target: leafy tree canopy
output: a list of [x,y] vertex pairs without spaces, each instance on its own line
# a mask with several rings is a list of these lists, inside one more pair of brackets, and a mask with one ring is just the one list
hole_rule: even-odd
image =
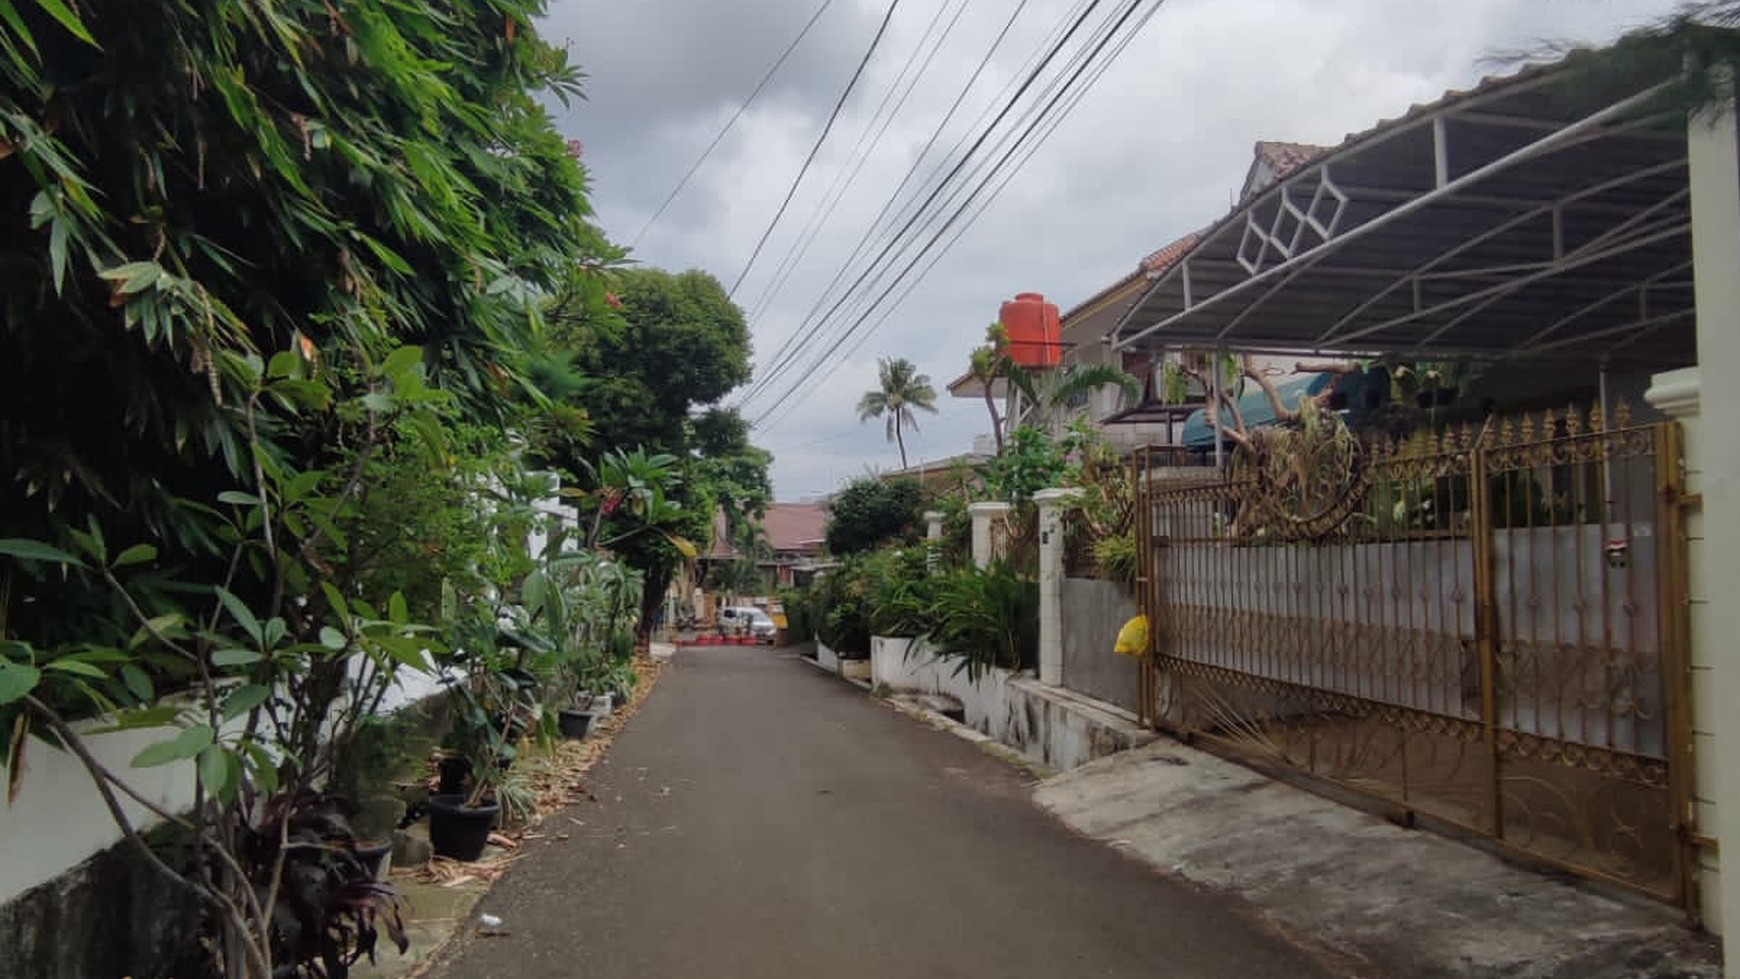
[[[0,290],[0,469],[17,476],[0,488],[0,533],[37,536],[85,518],[132,520],[156,536],[210,549],[177,496],[202,496],[247,474],[242,414],[234,409],[250,383],[246,358],[299,348],[309,359],[374,358],[403,343],[422,347],[432,382],[460,393],[466,410],[488,414],[524,390],[525,342],[538,328],[536,297],[572,280],[585,249],[606,247],[588,224],[584,173],[538,99],[573,95],[580,75],[533,28],[543,0],[468,0],[233,3],[226,0],[86,0],[5,4],[0,30]],[[288,452],[307,431],[282,430],[267,404],[257,419],[267,452]]]
[[873,476],[864,476],[854,480],[841,489],[829,505],[829,516],[825,533],[825,544],[830,553],[839,556],[868,551],[887,541],[916,536],[924,501],[923,490],[915,480],[883,481]]
[[642,444],[677,453],[687,448],[690,416],[694,408],[713,404],[750,378],[749,333],[743,316],[714,277],[698,270],[674,273],[648,268],[619,272],[616,295],[621,305],[622,329],[599,337],[578,355],[577,364],[593,380],[577,400],[588,411],[603,447],[628,449]]
[[678,461],[674,479],[667,484],[669,510],[657,533],[626,534],[622,516],[613,516],[602,533],[613,551],[646,576],[642,629],[647,629],[670,580],[688,559],[677,540],[705,549],[710,543],[715,510],[722,505],[733,520],[762,513],[772,496],[767,471],[772,455],[750,443],[749,426],[736,411],[715,406],[719,400],[750,377],[748,329],[742,314],[713,276],[696,270],[677,273],[641,267],[614,274],[613,321],[596,329],[583,317],[575,326],[561,304],[551,316],[588,341],[573,345],[572,369],[583,378],[566,400],[585,413],[589,439],[553,446],[551,462],[574,474],[587,472],[579,452],[642,450],[670,455]]

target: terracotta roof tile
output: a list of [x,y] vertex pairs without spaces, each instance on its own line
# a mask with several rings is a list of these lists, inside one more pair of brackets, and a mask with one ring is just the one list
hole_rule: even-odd
[[777,551],[819,551],[825,534],[827,515],[825,508],[819,504],[791,503],[774,503],[769,506],[763,521],[763,526],[770,545]]
[[1255,155],[1268,165],[1276,181],[1283,179],[1322,154],[1328,152],[1329,147],[1309,144],[1279,141],[1257,141],[1255,148]]
[[1200,240],[1200,232],[1192,232],[1145,256],[1139,265],[1139,271],[1146,273],[1155,273],[1164,271],[1172,266]]

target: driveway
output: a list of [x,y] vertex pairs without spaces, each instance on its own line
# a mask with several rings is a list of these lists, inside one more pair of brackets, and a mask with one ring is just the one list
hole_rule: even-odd
[[503,919],[504,936],[469,935],[431,975],[448,979],[726,979],[946,977],[1168,977],[1172,979],[1310,979],[1332,973],[1229,902],[1152,872],[1107,846],[1076,835],[1032,805],[1029,778],[960,739],[915,722],[781,649],[684,648],[593,775],[594,801],[553,816],[479,908]]

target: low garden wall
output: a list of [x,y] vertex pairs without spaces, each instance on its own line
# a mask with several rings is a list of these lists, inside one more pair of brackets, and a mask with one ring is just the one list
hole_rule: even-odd
[[1140,673],[1138,659],[1114,653],[1117,635],[1123,623],[1138,614],[1136,602],[1125,586],[1118,583],[1090,578],[1066,577],[1063,582],[1061,612],[1063,672],[1062,685],[1066,688],[1134,713],[1140,710]]
[[1071,768],[1153,739],[1130,721],[1083,697],[1041,684],[1032,676],[994,668],[971,680],[955,661],[939,659],[927,642],[900,637],[872,638],[872,682],[893,691],[952,697],[962,703],[964,724],[1038,762],[1059,769]]

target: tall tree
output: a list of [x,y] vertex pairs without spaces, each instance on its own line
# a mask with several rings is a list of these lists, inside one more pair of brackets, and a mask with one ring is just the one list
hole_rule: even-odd
[[[678,273],[644,267],[616,272],[611,321],[594,329],[594,317],[580,317],[571,332],[572,369],[581,379],[568,400],[586,413],[589,442],[557,441],[549,445],[552,463],[586,481],[585,454],[602,450],[643,451],[676,457],[680,476],[669,485],[667,502],[674,508],[661,533],[624,536],[612,549],[645,575],[642,624],[643,635],[674,576],[689,560],[672,538],[706,544],[716,507],[727,504],[727,514],[758,513],[772,496],[766,472],[772,456],[749,443],[749,428],[735,412],[710,406],[750,378],[748,329],[743,316],[714,277],[697,269]],[[570,322],[565,311],[551,317]]]
[[1005,445],[1003,426],[1004,420],[1000,417],[996,406],[994,390],[995,382],[1010,371],[1010,362],[1005,351],[1008,336],[1006,328],[1000,323],[993,323],[986,330],[986,343],[972,351],[969,362],[969,375],[979,383],[991,423],[991,428],[998,455],[1003,453]]
[[857,406],[861,422],[876,418],[885,418],[886,440],[898,443],[902,469],[908,465],[903,436],[904,428],[918,429],[914,408],[936,414],[936,394],[928,375],[920,373],[912,362],[904,358],[881,358],[879,362],[879,388],[864,393]]

